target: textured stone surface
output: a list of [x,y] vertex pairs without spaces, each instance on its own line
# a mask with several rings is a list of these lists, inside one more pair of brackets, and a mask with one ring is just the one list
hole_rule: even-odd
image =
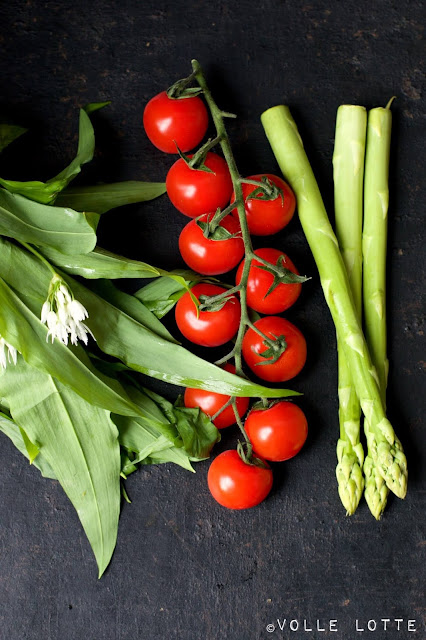
[[[211,501],[206,484],[208,462],[199,464],[195,476],[170,466],[144,469],[126,482],[133,504],[123,506],[117,549],[107,574],[97,582],[95,563],[76,515],[59,485],[41,478],[2,435],[0,454],[1,544],[0,634],[7,639],[126,640],[131,638],[172,640],[261,639],[269,637],[348,638],[369,636],[393,640],[408,637],[406,619],[417,619],[417,638],[424,632],[424,479],[420,466],[425,445],[424,412],[424,209],[422,159],[424,128],[422,2],[380,0],[376,2],[262,2],[132,2],[9,1],[0,8],[1,83],[0,111],[32,129],[1,158],[1,176],[16,179],[47,179],[70,160],[76,147],[77,107],[91,101],[112,100],[112,105],[94,117],[98,149],[95,161],[85,168],[81,182],[164,178],[172,159],[151,148],[140,123],[146,100],[188,73],[193,56],[201,62],[220,106],[239,115],[228,126],[241,174],[278,170],[258,120],[262,110],[283,101],[291,106],[329,209],[332,205],[332,157],[335,113],[341,102],[383,106],[395,94],[389,239],[389,414],[407,451],[410,474],[408,497],[404,502],[391,498],[382,522],[376,523],[363,502],[352,519],[346,518],[338,498],[334,473],[337,435],[336,356],[334,331],[308,248],[297,221],[267,244],[285,249],[302,271],[313,276],[297,304],[287,315],[305,331],[309,346],[308,365],[292,386],[305,393],[300,403],[309,417],[310,435],[303,453],[289,463],[275,466],[275,486],[269,499],[254,510],[238,513],[226,511]],[[100,227],[100,244],[128,256],[166,267],[180,266],[176,239],[185,221],[164,198],[143,206],[131,206],[104,215]],[[277,619],[306,619],[308,628],[337,618],[339,632],[265,631]],[[399,633],[395,622],[386,631],[355,633],[355,619],[365,629],[368,619],[404,618]],[[224,433],[219,451],[235,444],[237,434],[232,429]],[[173,398],[176,389],[155,383],[154,387]]]

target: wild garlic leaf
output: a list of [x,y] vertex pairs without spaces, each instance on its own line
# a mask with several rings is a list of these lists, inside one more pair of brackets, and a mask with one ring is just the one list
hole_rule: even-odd
[[88,538],[97,561],[100,577],[110,561],[116,542],[120,504],[120,477],[121,463],[117,429],[111,420],[109,412],[92,405],[51,376],[29,366],[20,356],[16,366],[7,367],[0,375],[2,391],[10,407],[10,412],[15,421],[24,428],[32,442],[38,442],[42,455],[53,471],[75,508]]
[[59,193],[80,173],[82,165],[92,160],[95,147],[95,139],[93,127],[87,114],[84,109],[80,109],[79,124],[79,138],[77,154],[68,166],[57,175],[46,182],[36,181],[30,181],[24,182],[20,181],[8,180],[0,178],[0,184],[11,193],[20,194],[31,200],[47,205],[52,204]]
[[96,236],[93,219],[94,214],[88,215],[68,209],[44,205],[27,199],[20,195],[10,193],[0,187],[0,235],[43,247],[51,248],[66,254],[83,254],[92,251],[96,244]]
[[59,194],[56,200],[56,205],[73,208],[78,211],[90,211],[102,214],[114,208],[129,204],[149,201],[158,197],[166,192],[165,183],[134,181],[125,181],[121,182],[91,186],[71,187],[66,189]]
[[52,264],[60,267],[69,274],[81,276],[87,279],[98,279],[102,278],[106,279],[135,278],[152,278],[158,276],[162,271],[146,263],[129,259],[96,246],[94,250],[85,254],[75,254],[71,256],[56,250],[51,247],[43,247],[42,252]]
[[154,313],[145,306],[139,299],[120,290],[111,283],[104,280],[99,280],[89,284],[89,287],[104,299],[113,304],[122,311],[153,332],[166,340],[179,344],[179,341],[174,338]]
[[106,101],[102,102],[94,102],[86,104],[83,108],[85,112],[89,115],[94,112],[99,110],[111,104],[111,101]]
[[[20,427],[16,424],[12,418],[1,412],[0,415],[0,429],[12,442],[17,449],[29,460],[29,456],[26,445],[25,445]],[[56,477],[53,471],[40,452],[31,464],[38,469],[45,478],[56,479]]]
[[202,412],[197,408],[187,408],[179,401],[173,404],[158,394],[146,388],[142,389],[143,394],[156,403],[159,408],[170,422],[174,425],[181,439],[183,448],[190,457],[195,460],[201,460],[208,457],[212,448],[216,442],[220,442],[220,434],[218,430],[207,415]]
[[[146,307],[160,319],[166,315],[175,305],[178,300],[197,282],[202,279],[202,276],[198,276],[194,273],[190,272],[181,276],[177,279],[167,276],[160,277],[146,285],[137,291],[134,296],[143,302]],[[179,279],[183,277],[184,283]],[[180,275],[176,274],[171,273],[171,275]]]

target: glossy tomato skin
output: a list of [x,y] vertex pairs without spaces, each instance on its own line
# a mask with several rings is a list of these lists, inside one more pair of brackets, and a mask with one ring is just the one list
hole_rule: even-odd
[[[230,398],[230,396],[200,389],[190,388],[186,388],[184,395],[184,405],[191,408],[198,407],[209,416],[213,417],[221,407],[225,405]],[[215,426],[219,429],[223,429],[236,423],[234,412],[232,406],[228,406],[214,421]],[[236,400],[237,409],[240,417],[244,416],[249,406],[249,398],[239,397]],[[223,368],[227,371],[235,374],[235,366],[228,364]]]
[[152,143],[163,152],[177,154],[177,145],[181,151],[185,152],[191,150],[199,144],[205,135],[208,125],[208,113],[203,101],[198,96],[176,99],[168,97],[167,92],[164,91],[152,98],[146,105],[143,116],[143,123],[146,134]]
[[[269,314],[276,314],[281,313],[292,306],[296,301],[300,295],[302,287],[301,283],[281,283],[270,293],[266,295],[275,278],[272,274],[257,266],[262,264],[254,259],[251,264],[247,285],[247,305],[260,313]],[[271,248],[256,249],[255,254],[272,264],[276,264],[282,255],[285,259],[283,266],[298,275],[300,274],[294,264],[288,256],[279,250]],[[236,283],[239,284],[243,271],[245,260],[239,266],[236,276]]]
[[[238,331],[241,312],[240,302],[235,296],[231,297],[219,311],[200,311],[198,318],[196,308],[187,291],[178,301],[175,308],[175,316],[178,327],[182,334],[190,341],[201,346],[214,347],[224,344],[233,338]],[[227,291],[222,287],[206,283],[202,283],[194,286],[191,290],[197,299],[202,295],[215,296]]]
[[292,379],[301,371],[306,361],[307,351],[305,338],[299,329],[293,324],[284,318],[276,316],[266,316],[254,323],[266,336],[273,339],[277,336],[284,335],[287,344],[287,348],[274,364],[257,364],[268,361],[258,354],[266,350],[262,337],[250,327],[244,336],[242,346],[242,352],[244,359],[249,367],[259,378],[271,382],[282,382]]
[[[205,237],[202,230],[195,220],[191,220],[183,229],[179,238],[179,247],[182,258],[189,267],[200,274],[213,276],[225,273],[236,267],[244,255],[244,246],[238,221],[229,215],[219,224],[232,234],[239,234],[238,236],[222,240],[215,240]],[[202,215],[200,222],[207,222],[213,217],[214,213]]]
[[[260,181],[264,175],[283,191],[283,198],[280,196],[273,200],[251,199],[247,200],[245,199],[257,188],[253,185],[242,183],[242,188],[247,221],[250,233],[254,235],[262,236],[275,234],[287,226],[294,214],[296,203],[295,195],[287,183],[279,177],[272,174],[257,174],[247,178],[253,180]],[[235,195],[233,192],[231,201],[235,199]],[[232,215],[238,215],[235,209]]]
[[302,449],[308,434],[308,424],[304,412],[295,404],[285,401],[281,401],[266,409],[252,409],[245,420],[245,430],[253,446],[253,450],[256,455],[269,461],[278,462],[287,460],[293,457]]
[[232,191],[232,180],[225,160],[220,156],[212,152],[208,152],[204,163],[212,172],[190,168],[182,158],[176,161],[169,170],[166,179],[166,187],[168,195],[172,203],[181,213],[193,218],[224,208],[228,204]]
[[221,505],[230,509],[244,509],[254,507],[265,499],[272,487],[273,478],[271,469],[245,464],[236,450],[228,450],[218,455],[211,464],[208,473],[208,487],[214,499]]

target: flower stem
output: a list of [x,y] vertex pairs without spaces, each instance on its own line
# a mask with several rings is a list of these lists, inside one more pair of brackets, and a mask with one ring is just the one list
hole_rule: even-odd
[[57,276],[58,274],[46,258],[41,254],[30,244],[26,243],[26,242],[21,240],[20,243],[23,246],[29,251],[35,255],[50,271],[52,274],[52,276]]

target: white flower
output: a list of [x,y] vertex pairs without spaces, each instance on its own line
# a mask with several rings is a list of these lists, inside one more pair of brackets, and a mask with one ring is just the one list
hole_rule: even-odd
[[47,320],[47,316],[50,311],[50,305],[48,301],[45,301],[42,307],[41,316],[41,321],[44,325],[45,324]]
[[88,313],[84,306],[78,301],[74,299],[65,282],[57,275],[52,278],[49,288],[48,298],[42,306],[41,317],[41,322],[47,324],[48,330],[46,341],[50,337],[52,342],[56,338],[67,345],[69,339],[75,346],[79,339],[87,345],[89,333],[94,338],[93,333],[82,321],[88,317]]
[[17,360],[17,350],[11,345],[5,341],[3,337],[0,336],[0,369],[6,369],[8,362],[13,362],[16,366]]
[[84,306],[77,300],[73,299],[69,305],[70,312],[73,318],[76,322],[80,322],[88,317],[88,313]]

